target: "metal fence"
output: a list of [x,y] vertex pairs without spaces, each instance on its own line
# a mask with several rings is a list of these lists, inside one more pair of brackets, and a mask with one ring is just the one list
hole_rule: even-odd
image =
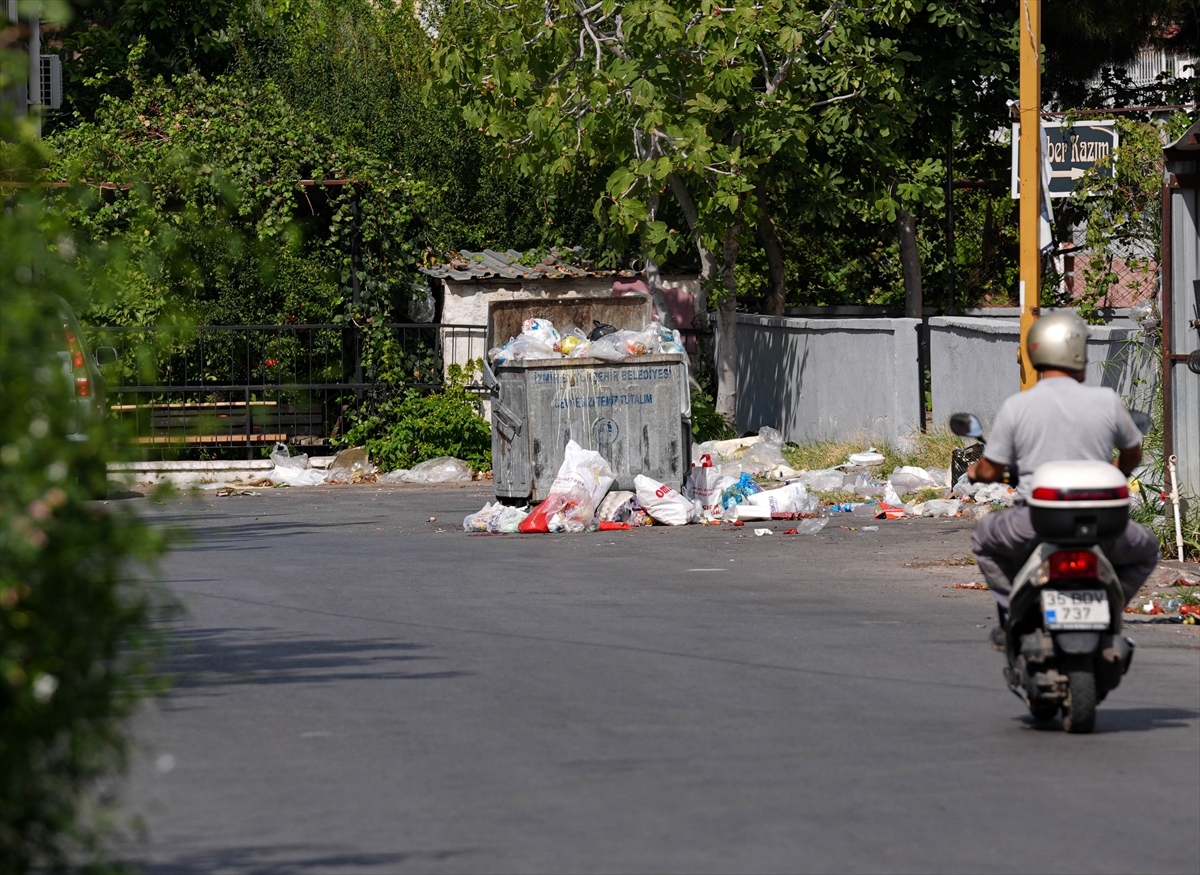
[[[309,447],[323,447],[346,430],[353,413],[389,395],[411,389],[434,390],[442,386],[450,364],[464,365],[485,355],[483,332],[476,326],[424,324],[386,324],[383,332],[355,325],[288,324],[282,325],[205,326],[188,329],[161,327],[100,327],[88,329],[93,345],[115,347],[119,363],[105,370],[106,394],[112,416],[122,422],[130,439],[145,450],[204,451],[243,449],[248,455],[277,441]],[[468,388],[483,391],[473,381]]]

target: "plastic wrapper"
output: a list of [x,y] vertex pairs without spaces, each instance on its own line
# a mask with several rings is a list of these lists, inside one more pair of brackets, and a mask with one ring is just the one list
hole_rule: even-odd
[[519,526],[519,532],[583,531],[596,515],[598,505],[613,483],[615,476],[607,461],[598,452],[583,449],[572,439],[566,445],[564,460],[546,498]]
[[838,467],[806,471],[800,475],[799,480],[809,489],[816,492],[824,492],[842,490],[846,476]]
[[797,534],[816,534],[823,530],[829,521],[828,518],[815,518],[813,519],[805,519],[797,521],[795,528]]
[[496,364],[502,364],[508,361],[535,360],[562,358],[561,353],[556,352],[554,348],[528,335],[523,334],[515,338],[511,338],[502,348],[489,350],[489,358]]
[[767,490],[748,496],[747,501],[751,506],[762,507],[767,509],[769,513],[807,513],[815,511],[819,503],[817,497],[809,493],[801,483],[794,483],[777,489]]
[[525,507],[521,508],[506,506],[500,513],[490,518],[488,524],[488,532],[495,534],[512,534],[519,532],[519,525],[529,516],[529,509]]
[[956,499],[935,499],[928,501],[914,504],[906,509],[907,515],[922,517],[950,517],[958,514],[962,503]]
[[499,516],[506,508],[498,501],[492,504],[485,503],[481,510],[468,515],[464,518],[463,529],[468,532],[486,532],[491,530],[491,522],[494,518],[498,520]]
[[354,482],[360,482],[376,472],[376,466],[369,461],[366,449],[362,446],[342,451],[334,459],[327,469],[327,481]]
[[898,494],[914,493],[919,489],[940,487],[942,484],[940,479],[936,479],[925,469],[913,466],[903,466],[895,469],[888,477],[888,481]]
[[761,488],[753,481],[753,476],[747,473],[742,473],[736,483],[724,490],[721,501],[722,508],[727,509],[743,503],[752,495],[761,492]]
[[657,523],[675,526],[685,525],[699,521],[701,510],[699,503],[687,498],[671,487],[640,474],[635,477],[636,496],[639,503]]
[[876,498],[881,497],[884,493],[887,485],[874,479],[869,475],[864,473],[855,476],[849,484],[842,487],[866,498]]
[[419,484],[430,484],[460,482],[468,482],[473,480],[473,470],[467,462],[451,457],[439,457],[421,463],[408,470],[400,482]]
[[608,493],[601,502],[597,511],[597,518],[602,522],[624,522],[631,516],[636,504],[634,492],[616,490]]
[[276,443],[270,457],[275,466],[267,476],[274,484],[292,486],[311,486],[325,484],[327,477],[327,472],[308,468],[308,454],[291,455],[286,445],[282,443]]
[[550,320],[542,318],[531,318],[524,321],[522,325],[522,335],[538,342],[543,345],[552,349],[556,348],[561,340],[561,336]]

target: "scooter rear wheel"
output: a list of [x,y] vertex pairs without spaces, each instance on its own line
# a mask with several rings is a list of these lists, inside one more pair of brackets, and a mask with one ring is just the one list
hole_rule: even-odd
[[1085,734],[1093,731],[1095,723],[1097,699],[1095,675],[1091,664],[1078,664],[1068,668],[1068,695],[1062,707],[1063,719],[1063,727],[1068,733]]

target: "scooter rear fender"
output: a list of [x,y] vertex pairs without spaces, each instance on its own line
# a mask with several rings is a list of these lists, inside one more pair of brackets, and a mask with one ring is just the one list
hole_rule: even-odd
[[[1020,647],[1020,636],[1042,626],[1041,603],[1042,588],[1092,583],[1086,580],[1050,581],[1045,568],[1051,554],[1063,550],[1087,549],[1097,556],[1097,574],[1094,582],[1107,592],[1110,611],[1110,620],[1106,635],[1114,635],[1120,632],[1123,620],[1124,594],[1114,569],[1099,546],[1082,547],[1043,542],[1038,545],[1015,577],[1011,594],[1007,641],[1011,657],[1015,658]],[[1056,639],[1067,646],[1061,648],[1066,652],[1092,652],[1099,639],[1087,641],[1092,645],[1084,651],[1078,649],[1084,645],[1084,640],[1063,639],[1064,635],[1078,635],[1082,633],[1056,633]]]

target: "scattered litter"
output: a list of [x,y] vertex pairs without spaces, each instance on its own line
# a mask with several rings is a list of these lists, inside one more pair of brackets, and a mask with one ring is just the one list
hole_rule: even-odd
[[368,454],[365,447],[356,447],[339,452],[326,469],[328,482],[343,482],[354,483],[361,482],[376,472],[376,466],[369,461]]
[[220,486],[215,493],[216,496],[223,497],[239,495],[250,496],[258,496],[257,492],[230,486]]
[[771,529],[767,528],[755,528],[754,531],[756,537],[768,536],[773,534]]
[[810,490],[817,492],[828,492],[842,489],[847,476],[839,468],[829,468],[803,472],[799,477],[799,481]]
[[326,482],[327,474],[323,471],[308,468],[308,454],[292,456],[285,443],[276,443],[269,457],[275,466],[268,475],[269,479],[277,485],[296,486],[305,486],[320,485]]
[[913,493],[920,489],[935,488],[942,486],[941,481],[928,471],[923,468],[912,466],[896,467],[888,477],[888,484],[899,494]]
[[875,519],[899,519],[905,517],[905,509],[901,506],[891,506],[881,501],[877,506],[877,511],[875,515]]
[[860,530],[865,531],[870,531],[872,532],[879,531],[879,526],[865,526]]
[[473,480],[473,471],[469,463],[456,458],[445,456],[433,459],[420,463],[409,470],[403,482],[431,484],[457,482],[468,482]]
[[961,502],[955,499],[935,499],[926,502],[916,503],[905,510],[909,515],[917,517],[952,517],[959,513]]
[[519,525],[529,514],[528,508],[520,508],[503,505],[499,500],[492,504],[485,504],[481,510],[466,517],[463,524],[464,531],[471,532],[486,532],[492,534],[510,534],[518,532]]
[[795,528],[791,528],[784,531],[784,535],[792,535],[799,534],[799,530]]
[[955,583],[952,588],[958,589],[979,590],[989,590],[988,584],[977,582],[972,582],[970,583]]
[[602,524],[606,522],[625,522],[631,516],[637,505],[634,493],[628,491],[618,490],[608,493],[601,502],[597,511],[597,517]]
[[722,495],[721,504],[722,509],[726,511],[747,501],[749,497],[762,491],[754,480],[752,474],[742,473],[737,481],[725,489]]
[[624,522],[601,521],[599,524],[599,531],[631,530],[631,524]]
[[814,519],[807,519],[799,521],[796,527],[796,534],[816,534],[822,531],[829,522],[828,518],[816,518]]
[[883,455],[875,451],[874,446],[863,452],[850,454],[848,458],[850,463],[857,466],[870,467],[883,464],[886,458]]
[[739,521],[763,521],[771,519],[771,514],[769,508],[747,504],[738,504],[729,509],[726,513],[726,517]]
[[749,495],[747,499],[748,504],[755,507],[766,508],[771,516],[782,513],[811,513],[817,509],[819,501],[815,495],[809,494],[803,483],[794,483],[775,489],[763,491]]

